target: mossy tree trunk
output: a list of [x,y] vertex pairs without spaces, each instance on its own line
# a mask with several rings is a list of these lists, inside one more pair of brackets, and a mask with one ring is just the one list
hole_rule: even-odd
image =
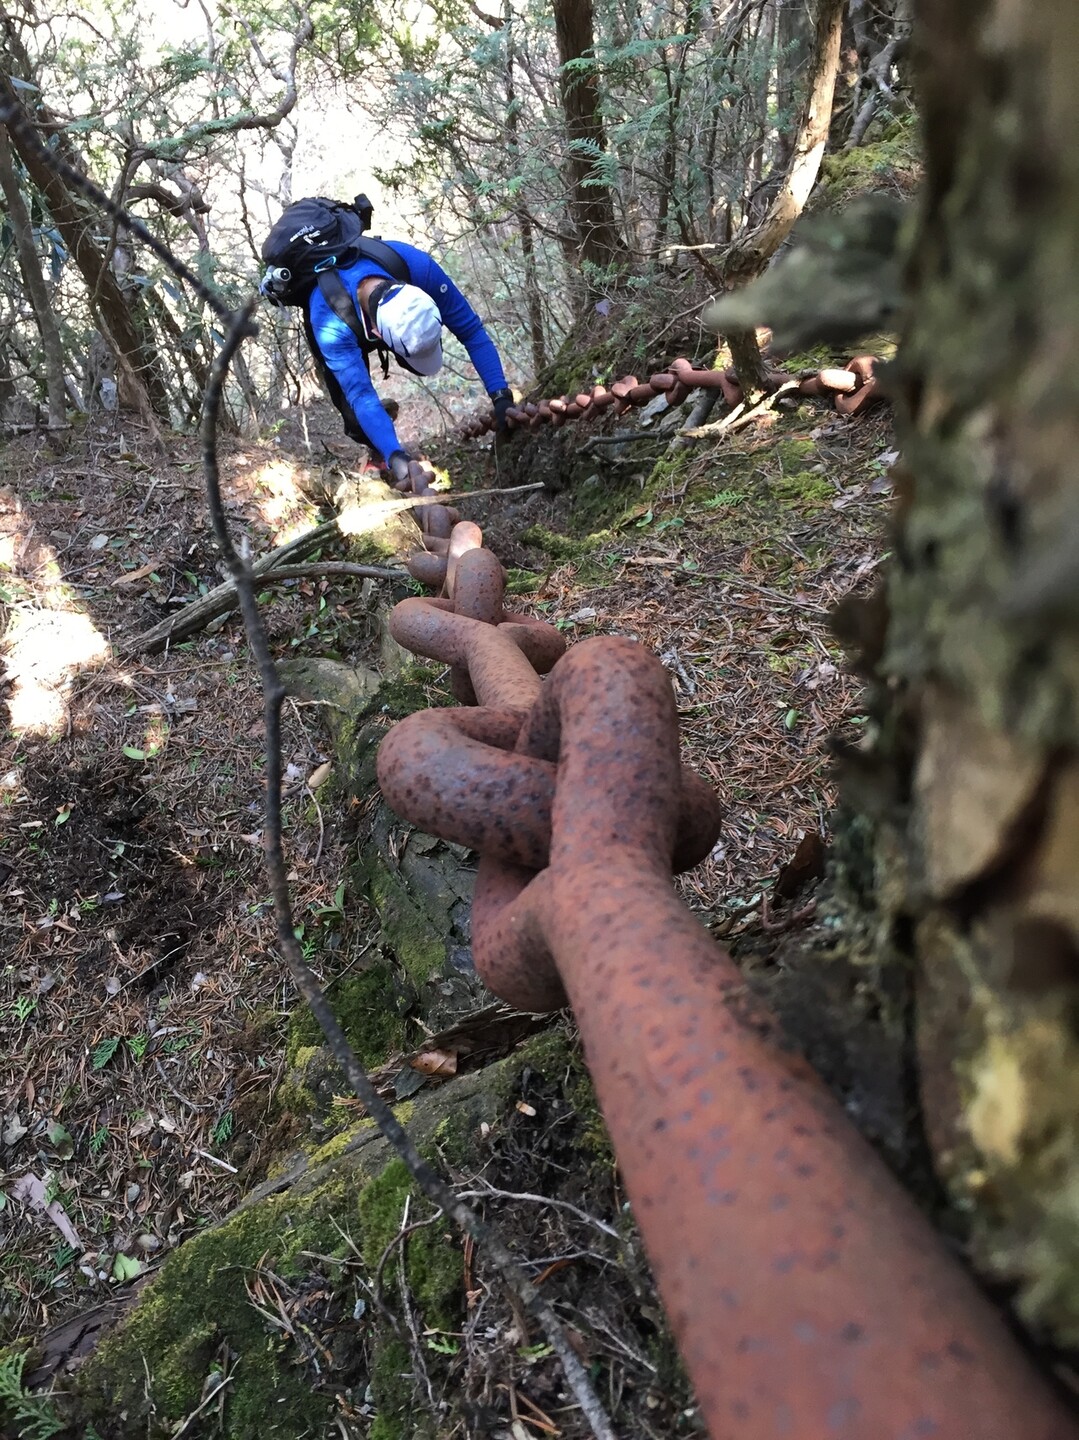
[[919,0],[916,32],[927,171],[908,273],[913,303],[896,370],[898,434],[904,460],[890,573],[874,603],[854,616],[862,658],[874,684],[879,728],[874,751],[853,757],[847,801],[875,826],[878,923],[913,973],[913,1029],[924,1121],[935,1164],[960,1214],[969,1216],[973,1254],[984,1272],[1016,1286],[1020,1314],[1059,1343],[1079,1342],[1079,684],[1079,86],[1079,9],[1029,0]]

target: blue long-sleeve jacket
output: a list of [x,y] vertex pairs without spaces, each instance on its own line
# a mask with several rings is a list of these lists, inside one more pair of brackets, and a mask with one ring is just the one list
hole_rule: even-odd
[[[402,447],[392,422],[378,398],[360,345],[350,329],[331,309],[317,287],[309,300],[309,319],[321,354],[340,385],[364,433],[384,458]],[[385,242],[407,262],[411,283],[426,292],[435,303],[445,326],[463,343],[489,395],[507,386],[499,355],[479,316],[443,269],[429,255],[404,241]],[[354,299],[361,281],[370,277],[395,278],[374,262],[363,258],[338,273]]]

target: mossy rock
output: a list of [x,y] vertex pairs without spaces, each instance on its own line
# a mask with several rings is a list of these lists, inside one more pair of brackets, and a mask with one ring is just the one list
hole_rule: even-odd
[[[436,1214],[370,1120],[361,1120],[350,1131],[255,1190],[226,1222],[190,1239],[168,1257],[127,1317],[80,1369],[73,1384],[77,1420],[95,1424],[110,1440],[165,1439],[200,1403],[206,1383],[227,1377],[222,1440],[312,1440],[330,1433],[339,1394],[357,1408],[373,1393],[376,1411],[370,1434],[412,1440],[436,1433],[425,1393],[415,1374],[408,1345],[368,1300],[378,1271],[381,1304],[400,1312],[402,1268],[428,1371],[441,1394],[455,1394],[456,1341],[465,1312],[462,1238],[443,1217],[402,1237],[403,1226]],[[464,1175],[492,1165],[492,1146],[503,1149],[513,1164],[531,1166],[539,1136],[555,1175],[580,1199],[596,1183],[612,1220],[618,1218],[613,1159],[581,1056],[562,1030],[535,1036],[509,1058],[417,1097],[408,1127],[415,1143],[434,1164]],[[656,1336],[649,1321],[648,1339],[677,1371],[669,1337]],[[528,1095],[544,1112],[531,1119],[517,1102]],[[628,1299],[635,1308],[642,1279],[635,1273]],[[291,1328],[274,1323],[277,1296]],[[636,1241],[630,1240],[627,1263],[638,1265]],[[562,1137],[549,1153],[552,1122]]]
[[349,473],[342,480],[334,496],[340,532],[350,540],[350,553],[372,563],[384,563],[388,560],[405,558],[418,547],[420,531],[415,519],[405,509],[395,508],[402,499],[385,482],[374,476],[361,473]]
[[593,554],[612,539],[612,530],[604,529],[581,535],[571,535],[558,532],[536,523],[522,532],[519,537],[520,543],[541,552],[556,564],[578,561]]
[[816,210],[849,202],[855,196],[881,190],[893,193],[897,186],[905,190],[912,189],[920,173],[921,159],[916,119],[911,115],[891,122],[876,139],[850,150],[841,150],[826,156],[822,162],[820,177],[810,208]]
[[[457,1329],[463,1313],[463,1265],[461,1252],[451,1222],[446,1221],[416,1232],[409,1242],[405,1273],[412,1293],[422,1312],[428,1327],[448,1332]],[[390,1296],[399,1294],[398,1266],[382,1262],[406,1222],[407,1206],[415,1195],[415,1184],[403,1161],[394,1159],[364,1190],[360,1199],[360,1211],[363,1234],[363,1255],[370,1273],[375,1274],[382,1264],[385,1276],[385,1293]]]
[[311,1273],[302,1251],[342,1257],[346,1251],[341,1236],[359,1228],[355,1197],[341,1180],[330,1180],[299,1201],[294,1195],[275,1197],[256,1209],[235,1215],[226,1225],[189,1240],[169,1258],[158,1277],[148,1286],[125,1324],[105,1341],[78,1374],[78,1392],[85,1417],[107,1428],[109,1435],[167,1436],[200,1403],[204,1383],[214,1371],[223,1347],[240,1358],[229,1386],[226,1433],[230,1440],[315,1436],[332,1415],[332,1399],[316,1403],[304,1368],[278,1328],[269,1327],[252,1302],[244,1282],[272,1274],[279,1291]]
[[[356,1306],[357,1287],[349,1269],[361,1263],[368,1279],[398,1229],[406,1197],[412,1194],[416,1214],[433,1212],[371,1122],[366,1120],[313,1156],[297,1158],[291,1170],[258,1188],[225,1223],[188,1240],[167,1259],[127,1317],[78,1372],[74,1404],[81,1424],[94,1423],[112,1440],[167,1437],[199,1405],[205,1383],[227,1355],[229,1376],[222,1434],[226,1440],[304,1440],[329,1434],[339,1392],[359,1407],[370,1383],[382,1414],[383,1434],[422,1435],[422,1411],[411,1417],[413,1387],[398,1376],[411,1373],[411,1361],[366,1308]],[[463,1312],[461,1240],[443,1221],[408,1237],[404,1267],[411,1299],[425,1329],[453,1329]],[[448,1123],[474,1153],[483,1124],[495,1124],[504,1103],[489,1072],[476,1072],[419,1098],[409,1128],[417,1144],[434,1160]],[[334,1344],[329,1352],[306,1338],[329,1315]],[[293,1322],[291,1331],[271,1321],[276,1293]],[[397,1294],[397,1263],[386,1265],[387,1297]],[[395,1432],[393,1414],[399,1412],[411,1428]],[[309,1314],[302,1301],[307,1293],[319,1296]]]
[[443,670],[425,663],[409,663],[393,676],[377,681],[368,671],[328,660],[285,660],[278,665],[289,694],[320,704],[332,737],[335,756],[335,782],[347,794],[362,798],[376,788],[375,762],[378,746],[391,724],[415,711],[451,702],[448,692],[440,682]]
[[428,1025],[435,1029],[461,1012],[490,999],[471,966],[471,902],[475,871],[464,848],[443,843],[398,820],[384,805],[376,811],[354,868],[353,878],[359,892],[365,896],[378,918],[381,943],[397,966],[401,983],[411,992]]

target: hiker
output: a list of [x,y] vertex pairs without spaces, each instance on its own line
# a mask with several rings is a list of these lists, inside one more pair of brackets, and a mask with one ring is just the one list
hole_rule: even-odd
[[302,307],[306,336],[327,391],[344,419],[345,433],[381,458],[396,480],[407,478],[410,457],[398,439],[394,424],[375,391],[370,372],[371,354],[378,355],[386,377],[391,354],[403,368],[424,376],[437,374],[442,365],[442,329],[444,325],[464,344],[494,407],[497,430],[505,429],[505,413],[513,403],[499,356],[479,316],[443,269],[426,252],[402,241],[387,242],[365,234],[371,219],[371,204],[361,195],[350,206],[316,197],[296,201],[277,221],[262,247],[262,258],[268,267],[259,290],[272,303]]

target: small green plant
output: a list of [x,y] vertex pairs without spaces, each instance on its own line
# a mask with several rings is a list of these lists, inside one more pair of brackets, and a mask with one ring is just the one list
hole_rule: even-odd
[[135,1059],[141,1059],[144,1055],[149,1044],[149,1036],[143,1034],[126,1038],[126,1043],[130,1052]]
[[59,1275],[78,1256],[79,1252],[76,1248],[66,1244],[60,1244],[55,1247],[50,1257],[53,1269],[55,1275]]
[[731,508],[740,504],[748,498],[747,492],[739,490],[724,490],[719,492],[702,502],[702,508],[709,509]]
[[94,1048],[91,1055],[91,1061],[92,1069],[96,1071],[104,1068],[113,1057],[120,1045],[120,1037],[110,1036],[99,1042]]
[[345,914],[344,906],[345,886],[343,882],[336,889],[332,904],[325,906],[313,906],[313,913],[318,916],[325,917],[334,917],[338,919],[343,919]]
[[549,1357],[553,1352],[552,1345],[542,1342],[528,1346],[518,1347],[518,1355],[527,1361],[532,1362]]
[[96,1156],[102,1151],[107,1143],[109,1136],[108,1128],[100,1127],[93,1132],[89,1142],[90,1153]]
[[24,1389],[23,1374],[26,1358],[26,1353],[7,1352],[0,1357],[0,1412],[14,1428],[14,1434],[20,1440],[49,1440],[65,1428],[56,1415],[51,1397],[47,1395],[31,1395]]
[[444,1355],[455,1355],[459,1353],[460,1347],[456,1341],[437,1335],[431,1335],[426,1338],[426,1345],[429,1350]]
[[211,1129],[211,1140],[216,1145],[221,1145],[225,1143],[231,1138],[234,1127],[234,1118],[232,1110],[228,1110],[222,1114]]
[[305,926],[302,922],[294,927],[294,937],[300,942],[303,958],[309,961],[315,956],[317,949],[316,935],[307,935]]

